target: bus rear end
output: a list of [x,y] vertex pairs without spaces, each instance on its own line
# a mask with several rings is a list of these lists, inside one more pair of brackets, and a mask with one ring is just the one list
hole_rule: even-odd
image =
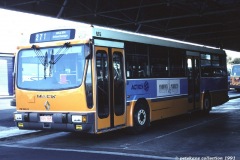
[[[14,114],[14,119],[18,128],[22,129],[43,130],[77,131],[92,133],[95,133],[95,112],[92,108],[92,89],[91,66],[91,62],[87,57],[89,53],[89,45],[85,43],[78,43],[71,41],[67,38],[68,41],[60,39],[63,37],[71,37],[71,31],[67,32],[52,31],[50,36],[57,35],[61,38],[56,42],[41,42],[37,45],[35,44],[28,47],[22,47],[17,54],[16,79],[16,98],[17,110]],[[39,33],[34,35],[33,41],[37,41],[40,35]],[[42,33],[45,37],[49,36],[49,33]]]

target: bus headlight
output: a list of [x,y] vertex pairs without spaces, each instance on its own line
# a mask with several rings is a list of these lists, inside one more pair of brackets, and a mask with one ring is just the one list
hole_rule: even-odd
[[22,121],[23,117],[22,119],[22,114],[14,114],[14,120],[17,121]]
[[72,115],[72,122],[75,123],[80,123],[84,122],[84,124],[87,120],[87,116],[83,115]]

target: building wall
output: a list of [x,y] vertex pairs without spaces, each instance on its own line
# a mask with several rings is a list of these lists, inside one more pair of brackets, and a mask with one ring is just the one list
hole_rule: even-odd
[[14,62],[14,58],[13,54],[1,53],[0,54],[0,95],[12,95],[14,94],[13,87],[13,80]]

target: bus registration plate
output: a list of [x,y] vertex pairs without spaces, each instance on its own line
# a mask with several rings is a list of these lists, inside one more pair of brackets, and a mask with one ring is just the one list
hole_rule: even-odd
[[50,115],[43,115],[45,116],[40,116],[40,122],[47,122],[51,123],[52,121],[52,116]]

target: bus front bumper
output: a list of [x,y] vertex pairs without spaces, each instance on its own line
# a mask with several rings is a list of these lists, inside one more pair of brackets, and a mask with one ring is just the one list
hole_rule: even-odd
[[14,115],[14,120],[16,124],[19,129],[34,130],[56,130],[60,131],[79,132],[94,133],[95,131],[94,123],[95,121],[95,114],[93,113],[82,114],[78,113],[37,113],[29,112],[31,113],[25,112],[15,112]]

